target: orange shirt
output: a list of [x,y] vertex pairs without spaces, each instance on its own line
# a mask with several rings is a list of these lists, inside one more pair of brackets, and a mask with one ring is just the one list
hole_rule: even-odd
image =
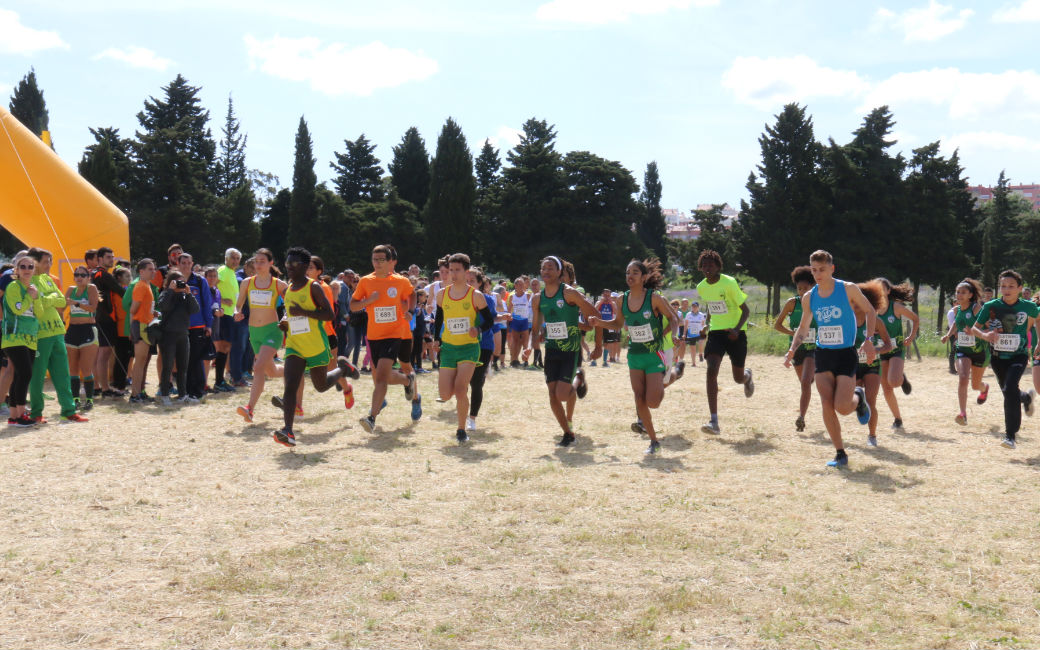
[[353,294],[353,299],[360,301],[365,299],[374,292],[378,292],[378,299],[366,306],[368,318],[367,329],[367,336],[370,340],[410,338],[410,318],[405,310],[409,299],[414,292],[411,282],[404,276],[393,274],[385,278],[378,278],[372,273],[361,278]]
[[[335,312],[335,304],[333,298],[333,294],[331,286],[322,281],[319,281],[321,289],[322,289],[334,314]],[[331,336],[335,335],[334,319],[329,321],[324,321],[324,328],[327,335]]]
[[122,300],[119,296],[112,294],[116,297],[112,301],[113,313],[117,326],[117,335],[120,337],[128,337],[129,333],[126,330],[126,311],[123,307]]
[[136,312],[132,313],[132,319],[141,323],[146,324],[150,323],[153,317],[153,292],[149,283],[138,282],[134,287],[131,300],[139,302],[139,306]]

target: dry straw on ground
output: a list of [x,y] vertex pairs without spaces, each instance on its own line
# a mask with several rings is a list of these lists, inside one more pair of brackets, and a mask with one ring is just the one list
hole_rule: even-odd
[[541,373],[511,369],[489,379],[485,409],[470,446],[455,445],[453,406],[434,402],[434,375],[421,378],[427,414],[412,426],[400,388],[394,389],[375,436],[356,425],[369,401],[369,379],[358,381],[358,405],[347,414],[337,393],[306,394],[297,450],[292,453],[270,439],[280,415],[264,400],[251,427],[233,413],[242,396],[210,398],[205,405],[171,409],[102,403],[87,425],[0,431],[3,530],[0,538],[0,647],[48,647],[1037,647],[1040,643],[1040,446],[1036,420],[1026,420],[1017,452],[998,447],[1002,416],[999,392],[983,407],[970,406],[968,427],[955,426],[955,382],[940,359],[907,364],[915,392],[902,400],[906,434],[891,434],[889,411],[882,407],[879,449],[866,448],[864,428],[844,419],[851,462],[848,472],[823,467],[832,454],[814,397],[805,433],[795,433],[796,379],[776,358],[752,357],[758,392],[748,401],[739,386],[723,383],[720,437],[698,431],[706,416],[703,368],[691,368],[655,415],[664,440],[660,458],[643,458],[646,441],[628,430],[634,414],[624,365],[590,369],[590,396],[578,405],[576,449],[558,451]]

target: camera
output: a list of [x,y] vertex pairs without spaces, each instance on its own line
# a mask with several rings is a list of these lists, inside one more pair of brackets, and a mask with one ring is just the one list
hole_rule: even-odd
[[175,283],[175,287],[178,289],[183,289],[187,287],[187,283],[185,281],[181,280],[176,280]]

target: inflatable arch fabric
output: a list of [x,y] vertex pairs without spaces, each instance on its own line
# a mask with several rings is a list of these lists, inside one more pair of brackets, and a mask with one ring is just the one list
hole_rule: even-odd
[[72,285],[72,268],[83,261],[83,253],[88,249],[106,246],[112,248],[117,256],[130,259],[128,219],[118,208],[66,163],[42,140],[35,135],[6,110],[0,106],[0,224],[28,247],[40,247],[53,252],[54,264],[51,273],[59,277],[62,287]]

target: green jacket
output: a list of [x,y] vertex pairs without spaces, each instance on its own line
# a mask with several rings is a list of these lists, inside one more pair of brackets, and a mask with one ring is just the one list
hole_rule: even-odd
[[33,276],[33,283],[39,292],[41,308],[36,314],[39,324],[38,338],[46,338],[65,334],[65,325],[61,314],[66,305],[66,300],[63,294],[54,281],[48,274],[38,274]]

